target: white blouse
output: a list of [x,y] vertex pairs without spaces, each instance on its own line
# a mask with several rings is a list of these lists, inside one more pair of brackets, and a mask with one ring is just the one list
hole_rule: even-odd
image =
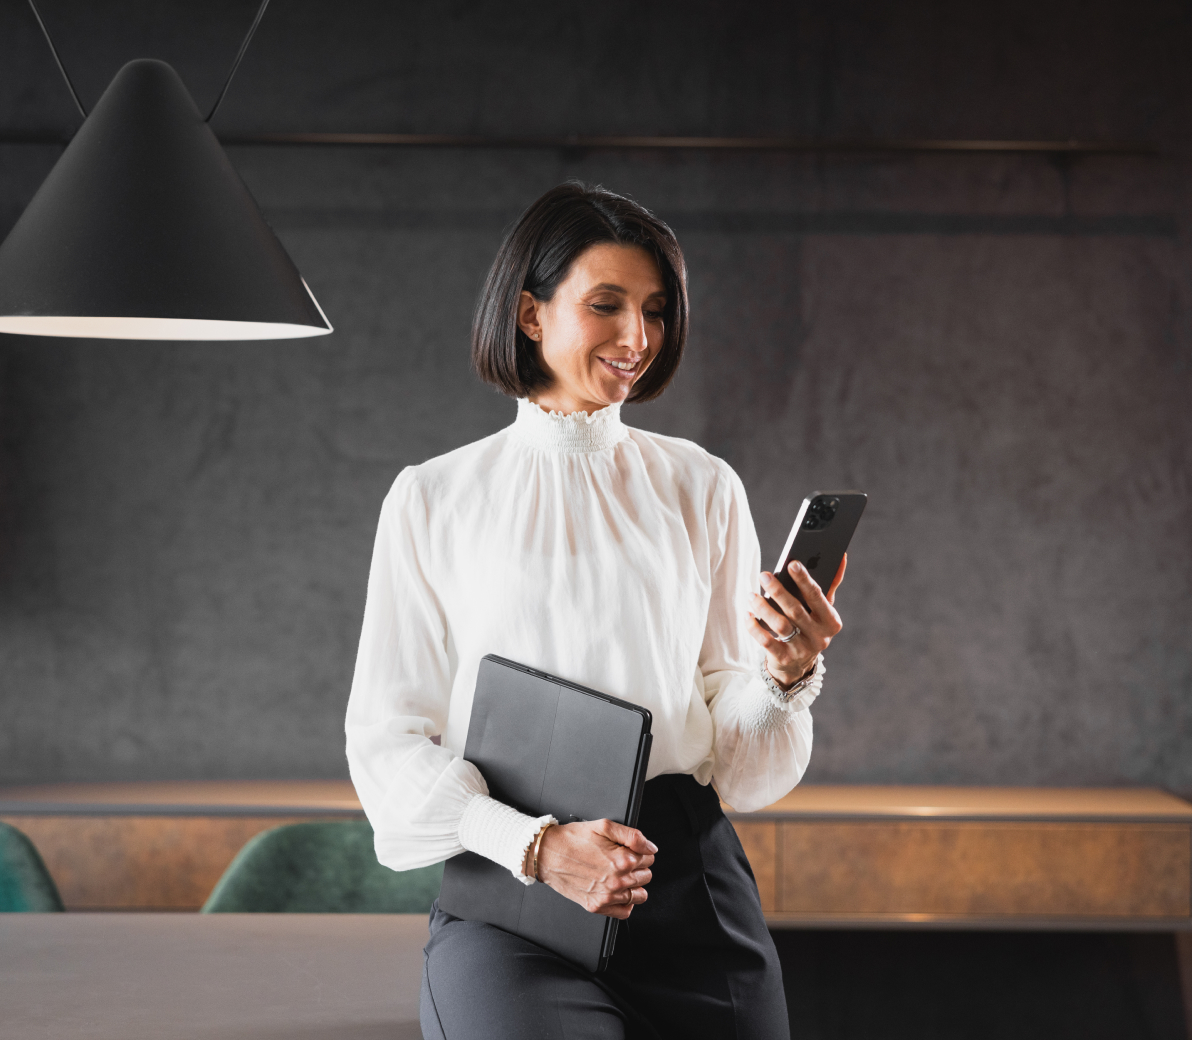
[[463,759],[478,662],[491,652],[646,707],[653,713],[653,741],[648,776],[687,772],[703,785],[714,780],[720,796],[740,812],[772,804],[800,781],[813,746],[809,706],[818,694],[824,669],[821,658],[815,682],[787,704],[776,699],[759,676],[762,651],[746,631],[746,602],[759,583],[759,548],[743,486],[731,467],[691,442],[630,428],[621,423],[619,406],[564,417],[521,399],[515,423],[494,435],[401,472],[383,503],[371,567],[361,640],[346,719],[347,754],[353,783],[373,827],[378,860],[397,871],[431,864],[469,849],[506,866],[520,879],[524,853],[542,823],[492,799],[480,771]]

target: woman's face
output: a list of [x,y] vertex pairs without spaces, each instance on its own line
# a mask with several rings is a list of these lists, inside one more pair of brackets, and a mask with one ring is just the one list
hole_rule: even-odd
[[518,314],[519,327],[537,344],[539,361],[551,381],[548,387],[530,396],[542,408],[567,414],[582,410],[590,413],[626,399],[633,386],[660,351],[664,337],[665,288],[654,257],[643,248],[601,242],[578,256],[550,302],[538,302],[527,292],[522,292]]

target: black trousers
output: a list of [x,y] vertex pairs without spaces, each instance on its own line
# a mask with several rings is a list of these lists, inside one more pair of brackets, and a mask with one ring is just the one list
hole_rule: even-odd
[[659,847],[647,898],[620,927],[609,969],[601,975],[590,974],[535,944],[486,924],[461,920],[433,906],[421,994],[421,1023],[425,1040],[690,1040],[709,1037],[730,1040],[789,1040],[789,1025],[778,956],[764,921],[755,880],[730,822],[723,815],[715,792],[686,775],[664,775],[647,783],[638,828]]

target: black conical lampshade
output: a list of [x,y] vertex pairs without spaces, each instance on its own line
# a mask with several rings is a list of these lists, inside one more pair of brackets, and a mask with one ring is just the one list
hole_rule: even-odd
[[121,68],[0,248],[0,332],[50,336],[169,340],[238,340],[294,338],[328,334],[331,326],[172,67],[157,60],[136,60]]

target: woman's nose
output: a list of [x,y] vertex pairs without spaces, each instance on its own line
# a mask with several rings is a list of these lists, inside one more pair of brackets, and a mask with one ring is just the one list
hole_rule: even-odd
[[648,346],[645,316],[640,314],[635,317],[631,315],[623,332],[622,345],[628,349],[640,353],[645,353]]

